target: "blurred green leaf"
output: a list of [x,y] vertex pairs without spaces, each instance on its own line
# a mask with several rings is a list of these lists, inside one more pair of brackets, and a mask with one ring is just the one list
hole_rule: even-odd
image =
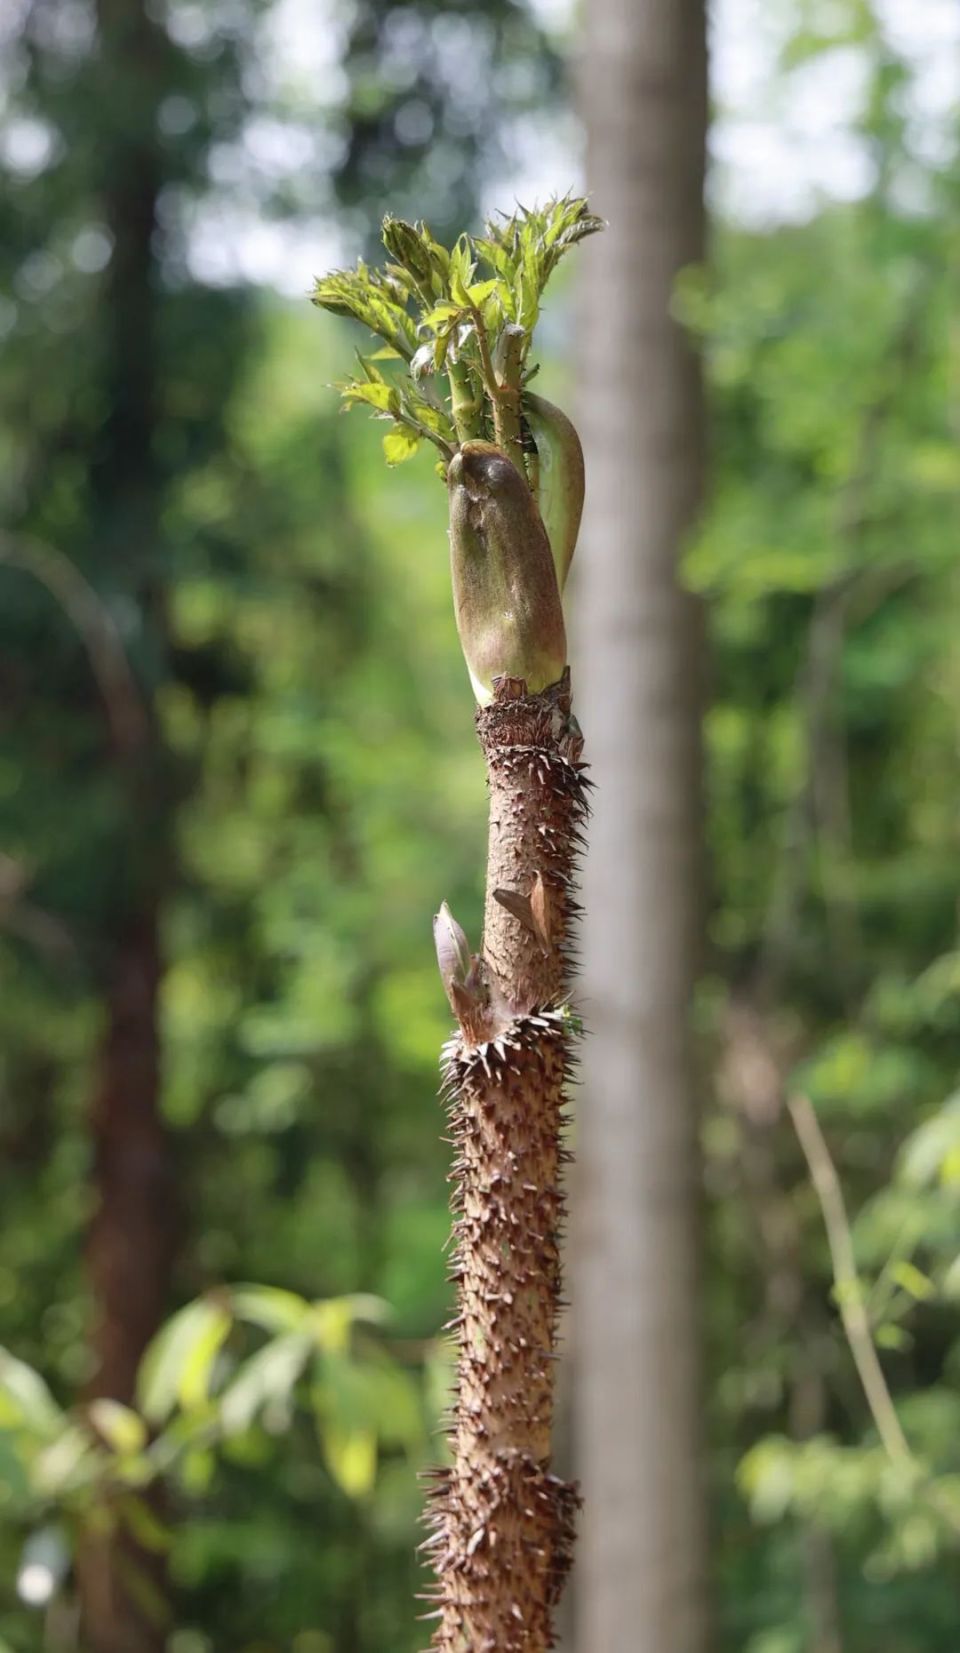
[[170,1527],[160,1520],[156,1512],[144,1498],[130,1495],[122,1500],[119,1505],[120,1519],[135,1539],[149,1554],[165,1555],[171,1548],[173,1536]]
[[232,1317],[221,1301],[202,1297],[183,1308],[166,1323],[145,1353],[138,1377],[138,1400],[143,1414],[151,1423],[163,1423],[178,1402],[187,1409],[200,1406],[207,1400],[214,1361],[230,1331]]
[[940,1110],[915,1131],[905,1144],[901,1156],[901,1175],[907,1184],[914,1187],[923,1187],[940,1178],[950,1180],[953,1157],[960,1149],[960,1096],[952,1096]]
[[333,1478],[345,1493],[352,1498],[362,1498],[372,1490],[376,1480],[377,1460],[376,1436],[374,1431],[359,1429],[344,1433],[332,1425],[325,1425],[322,1434],[323,1447]]
[[4,1349],[0,1348],[0,1427],[25,1426],[42,1436],[49,1437],[62,1427],[64,1418],[45,1383],[36,1371]]
[[223,1429],[228,1435],[248,1430],[262,1408],[271,1401],[287,1398],[304,1369],[313,1349],[312,1338],[302,1330],[279,1335],[244,1362],[219,1399],[219,1417]]
[[132,1409],[106,1397],[99,1397],[90,1402],[88,1408],[89,1419],[94,1428],[112,1450],[123,1454],[142,1452],[147,1442],[147,1430],[142,1418]]
[[232,1308],[237,1319],[259,1326],[268,1332],[299,1331],[307,1324],[312,1308],[307,1300],[290,1291],[274,1286],[254,1284],[231,1286],[229,1295]]
[[928,1300],[935,1292],[934,1284],[924,1273],[913,1264],[905,1260],[900,1260],[893,1265],[891,1272],[892,1278],[913,1298],[919,1302]]

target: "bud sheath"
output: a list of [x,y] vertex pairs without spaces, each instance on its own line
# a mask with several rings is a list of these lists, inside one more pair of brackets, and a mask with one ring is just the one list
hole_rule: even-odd
[[524,413],[536,446],[538,462],[538,500],[540,513],[546,530],[555,564],[558,583],[562,593],[577,542],[584,500],[585,474],[582,446],[574,425],[562,410],[542,397],[528,391],[524,396]]
[[448,470],[451,558],[455,611],[461,644],[476,698],[481,706],[491,702],[495,677],[521,678],[530,693],[538,693],[560,679],[566,662],[566,641],[559,589],[548,537],[527,483],[511,460],[495,445],[484,442],[466,442],[452,460]]

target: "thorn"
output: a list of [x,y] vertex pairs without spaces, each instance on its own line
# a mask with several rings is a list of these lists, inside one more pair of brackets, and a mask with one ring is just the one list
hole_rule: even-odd
[[545,953],[549,953],[552,943],[552,905],[551,892],[544,880],[541,872],[537,869],[529,898],[529,905],[536,933]]
[[524,895],[517,891],[498,888],[493,891],[494,899],[520,923],[524,929],[536,939],[545,955],[549,955],[550,947],[538,922],[532,906],[532,895]]

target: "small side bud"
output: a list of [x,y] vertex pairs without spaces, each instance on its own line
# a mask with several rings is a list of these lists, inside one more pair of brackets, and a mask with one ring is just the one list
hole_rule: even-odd
[[454,1012],[458,1013],[458,998],[462,1003],[462,997],[471,974],[473,960],[465,932],[453,916],[446,902],[442,902],[439,913],[433,918],[433,934],[439,971],[447,997]]
[[523,399],[524,416],[535,444],[537,457],[539,511],[547,533],[556,570],[559,587],[562,592],[576,546],[584,502],[585,474],[583,451],[577,431],[567,415],[552,403],[528,390]]
[[493,444],[478,441],[464,443],[448,467],[451,558],[455,611],[461,644],[476,698],[481,705],[490,704],[496,677],[521,678],[533,695],[559,680],[566,662],[566,639],[557,577],[547,534],[527,483],[511,459]]
[[444,902],[432,923],[439,971],[449,1003],[468,1046],[496,1037],[512,1020],[512,1012],[482,956],[471,954],[465,933]]

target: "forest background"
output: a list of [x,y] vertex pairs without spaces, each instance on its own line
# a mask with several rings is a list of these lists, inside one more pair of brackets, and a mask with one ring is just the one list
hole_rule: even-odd
[[[370,0],[318,9],[281,0],[12,0],[0,18],[0,1336],[0,1640],[3,1653],[168,1646],[171,1653],[414,1653],[420,1469],[435,1457],[446,1382],[447,1149],[434,1093],[447,1019],[428,924],[442,898],[478,933],[485,804],[468,689],[451,617],[443,491],[424,458],[387,470],[376,424],[339,417],[332,382],[351,370],[351,330],[309,307],[310,276],[375,250],[382,212],[425,217],[443,240],[489,211],[584,182],[604,215],[604,177],[584,177],[580,133],[596,91],[573,95],[579,25],[561,5]],[[704,1197],[703,1385],[716,1645],[736,1653],[956,1653],[960,1514],[960,1206],[957,518],[960,33],[951,6],[800,0],[769,7],[729,3],[714,11],[710,258],[678,279],[674,309],[706,361],[711,492],[681,573],[706,610],[708,648],[687,665],[705,683],[704,940],[695,1009]],[[788,1105],[814,1106],[845,1193],[858,1279],[840,1278]],[[577,414],[578,316],[591,291],[571,267],[551,291],[541,344],[543,389]],[[890,1387],[868,1404],[841,1321],[854,1307]],[[564,1456],[590,1483],[575,1425],[580,1346],[574,1295]],[[138,1377],[141,1351],[165,1321],[169,1330]]]

